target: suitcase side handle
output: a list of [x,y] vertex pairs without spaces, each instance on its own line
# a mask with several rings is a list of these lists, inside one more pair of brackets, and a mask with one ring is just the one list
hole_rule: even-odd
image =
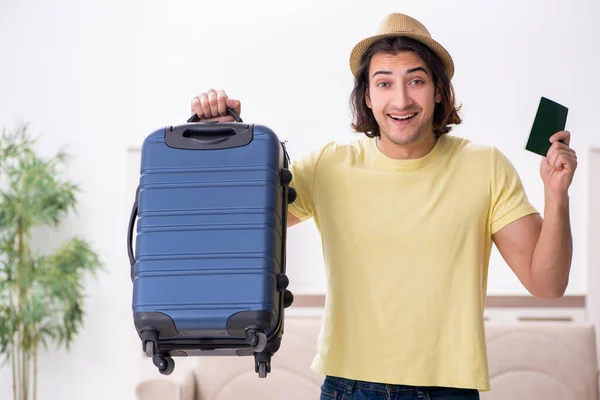
[[133,231],[138,211],[139,185],[136,190],[135,200],[132,208],[129,221],[127,243],[127,247],[128,255],[130,263],[130,276],[133,283],[134,276],[134,267],[136,262],[133,250]]

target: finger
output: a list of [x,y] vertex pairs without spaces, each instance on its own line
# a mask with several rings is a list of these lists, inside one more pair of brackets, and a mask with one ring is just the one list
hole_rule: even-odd
[[575,150],[574,150],[565,144],[561,142],[555,141],[550,147],[548,151],[548,154],[555,151],[564,151],[575,154]]
[[577,163],[577,156],[570,152],[561,150],[559,151],[552,152],[547,159],[548,164],[554,168],[561,168],[564,162],[568,162]]
[[208,103],[210,108],[211,115],[214,117],[218,117],[219,115],[218,105],[217,100],[217,94],[216,90],[212,89],[210,89],[207,94],[208,99]]
[[566,153],[562,156],[569,161],[577,163],[578,160],[577,157],[572,155],[573,154]]
[[555,169],[564,169],[571,172],[575,170],[577,165],[577,161],[574,159],[570,157],[565,154],[560,154],[557,158],[553,166],[554,166]]
[[558,152],[553,150],[554,151],[549,151],[547,155],[547,160],[548,164],[552,167],[555,167],[556,160],[558,159]]
[[227,114],[227,109],[226,111],[227,103],[227,97],[228,99],[226,92],[223,90],[219,90],[217,93],[217,104],[218,114],[221,116],[226,116]]
[[568,155],[566,156],[577,158],[577,155],[575,151],[567,147],[566,148],[562,148],[556,147],[553,144],[552,146],[548,152],[547,157],[550,159],[555,159],[558,155],[563,154]]
[[196,96],[192,99],[191,104],[191,109],[192,113],[195,113],[200,119],[204,117],[204,112],[202,106],[202,98],[203,94]]
[[199,96],[203,113],[205,120],[206,118],[210,118],[213,116],[211,110],[211,108],[209,102],[208,93],[206,93]]
[[567,154],[562,154],[557,157],[557,162],[563,167],[570,166],[574,168],[577,164],[578,163],[577,158],[571,156]]
[[227,100],[227,106],[231,108],[239,114],[241,114],[241,101],[229,98]]
[[554,143],[558,141],[563,143],[568,146],[569,146],[570,142],[570,132],[568,131],[559,131],[550,137],[550,143]]

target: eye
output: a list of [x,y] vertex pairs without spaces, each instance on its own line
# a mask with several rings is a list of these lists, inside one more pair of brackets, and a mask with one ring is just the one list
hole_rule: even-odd
[[384,88],[385,88],[389,87],[389,83],[384,81],[382,82],[377,83],[377,87]]
[[420,85],[424,84],[424,81],[420,79],[416,79],[410,82],[411,85]]

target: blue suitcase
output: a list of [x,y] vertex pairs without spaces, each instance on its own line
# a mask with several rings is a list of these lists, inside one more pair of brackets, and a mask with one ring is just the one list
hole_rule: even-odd
[[171,126],[155,131],[146,138],[142,146],[140,178],[129,222],[127,242],[133,288],[132,304],[134,324],[142,343],[143,350],[163,375],[172,373],[175,365],[173,356],[254,356],[255,371],[263,379],[271,371],[271,356],[279,349],[283,333],[284,311],[293,301],[285,271],[286,223],[288,202],[294,202],[295,193],[290,186],[289,158],[284,144],[271,129],[262,125],[244,123],[233,110],[227,109],[237,122],[203,123],[191,116],[186,124]]

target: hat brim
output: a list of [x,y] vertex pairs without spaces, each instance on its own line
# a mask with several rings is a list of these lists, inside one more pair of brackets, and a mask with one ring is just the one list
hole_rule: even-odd
[[429,37],[421,34],[410,32],[395,32],[391,33],[381,34],[366,38],[357,43],[353,49],[350,56],[350,68],[355,78],[364,54],[370,46],[381,39],[393,37],[407,37],[418,41],[430,48],[440,59],[447,73],[449,79],[451,80],[454,74],[454,62],[448,51],[440,44],[436,41]]

